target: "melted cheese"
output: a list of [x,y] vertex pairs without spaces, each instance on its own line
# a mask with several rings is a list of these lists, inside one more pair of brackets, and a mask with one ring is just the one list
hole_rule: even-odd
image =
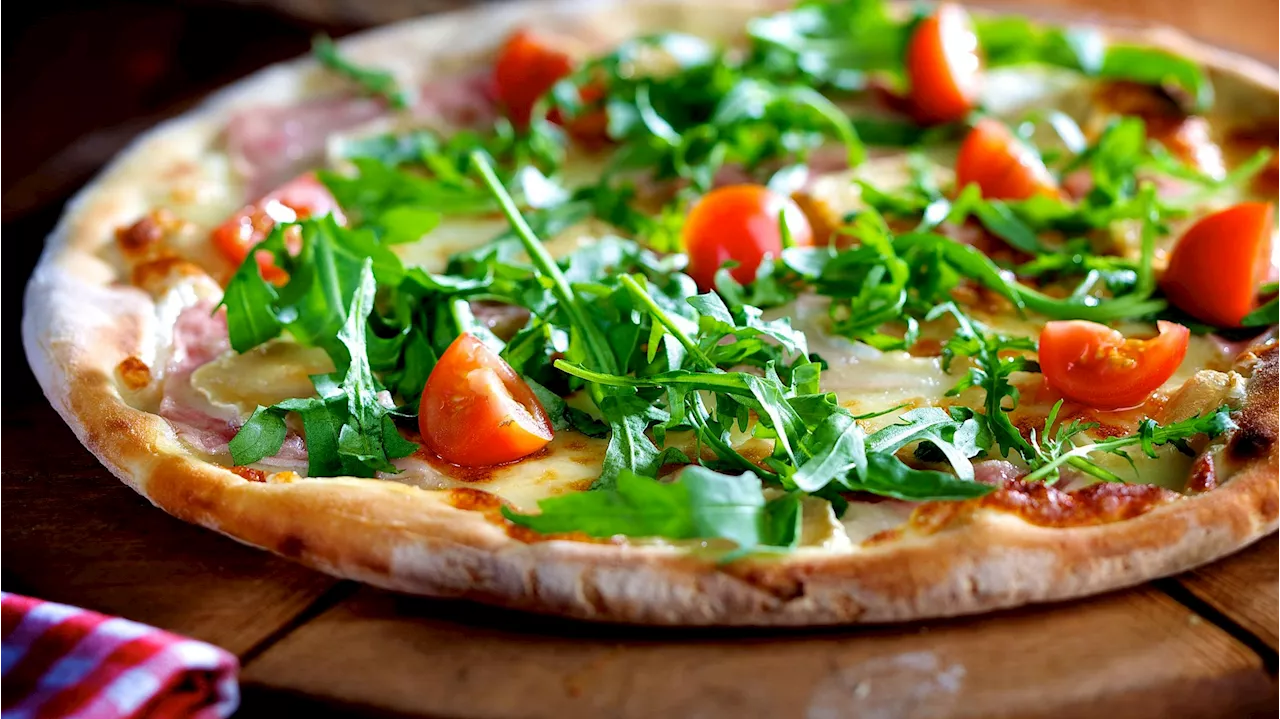
[[383,477],[429,489],[473,486],[493,493],[525,511],[535,508],[539,500],[568,492],[586,490],[599,475],[608,440],[590,438],[573,431],[566,430],[557,433],[552,442],[543,450],[530,457],[513,464],[474,469],[456,467],[422,452],[393,462],[402,473]]
[[288,340],[273,340],[242,354],[230,352],[196,369],[191,376],[192,386],[213,404],[235,406],[244,416],[252,413],[257,406],[270,406],[285,399],[310,397],[316,393],[310,375],[331,373],[335,369],[327,354],[319,348],[307,348]]

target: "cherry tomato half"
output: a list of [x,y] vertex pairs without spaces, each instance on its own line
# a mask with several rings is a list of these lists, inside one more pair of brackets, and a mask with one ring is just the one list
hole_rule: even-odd
[[487,466],[509,462],[525,457],[547,445],[554,435],[550,420],[527,383],[501,358],[471,334],[465,333],[457,338],[442,355],[429,376],[421,397],[419,423],[422,439],[428,448],[449,462],[463,466]]
[[917,120],[927,123],[940,123],[960,120],[975,106],[981,82],[982,63],[978,51],[978,40],[967,12],[956,4],[944,3],[939,5],[933,14],[921,20],[912,33],[906,53],[906,69],[910,87],[910,104]]
[[[211,238],[214,244],[227,259],[238,265],[243,262],[251,249],[268,235],[277,222],[287,222],[333,213],[341,217],[336,201],[325,186],[317,179],[314,173],[306,173],[281,186],[253,204],[243,208],[213,231]],[[269,281],[281,284],[286,278],[284,271],[276,267],[270,252],[262,251],[257,257],[263,277]]]
[[976,182],[985,198],[1018,200],[1040,195],[1055,197],[1059,194],[1056,182],[1036,153],[1014,135],[1005,125],[993,119],[985,118],[978,121],[962,143],[956,162],[956,185],[959,189]]
[[1203,321],[1222,327],[1237,327],[1256,304],[1258,288],[1270,269],[1273,228],[1273,208],[1270,203],[1246,202],[1205,216],[1188,229],[1175,247],[1161,282],[1162,288],[1174,305]]
[[1081,320],[1049,321],[1042,330],[1039,341],[1039,360],[1044,379],[1066,398],[1095,408],[1107,410],[1133,407],[1141,404],[1174,374],[1187,352],[1190,333],[1185,326],[1160,320],[1157,324],[1160,335],[1148,340],[1126,339],[1121,333],[1101,324]]
[[729,272],[736,281],[745,285],[754,281],[758,268],[767,256],[779,256],[783,248],[779,217],[783,216],[795,246],[812,246],[813,232],[809,222],[797,204],[788,197],[772,192],[761,185],[729,185],[712,190],[694,205],[686,219],[682,233],[688,260],[687,272],[703,291],[714,289],[714,277],[719,268],[731,260],[739,264]]
[[494,79],[497,97],[505,108],[508,116],[518,129],[528,127],[534,105],[556,82],[570,74],[573,69],[573,60],[569,54],[552,46],[549,41],[527,30],[521,30],[512,35],[502,48],[494,68]]

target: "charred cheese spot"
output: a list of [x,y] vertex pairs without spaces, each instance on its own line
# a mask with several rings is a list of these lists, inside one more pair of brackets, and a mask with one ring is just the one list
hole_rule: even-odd
[[131,275],[132,284],[157,297],[162,295],[175,285],[187,279],[206,275],[203,269],[188,261],[174,256],[164,256],[155,259],[142,262],[134,266]]
[[123,385],[128,389],[135,392],[146,387],[151,383],[152,377],[150,367],[136,356],[128,356],[116,366],[116,373]]
[[499,511],[503,504],[502,500],[496,495],[477,489],[464,487],[447,490],[446,500],[453,507],[466,511],[475,511],[485,513],[490,513]]
[[1243,426],[1232,438],[1228,445],[1232,458],[1238,461],[1243,461],[1265,456],[1276,442],[1276,436],[1274,431],[1266,431],[1266,428],[1251,424]]
[[813,244],[820,247],[828,245],[837,228],[841,226],[841,216],[822,199],[815,197],[804,191],[798,191],[791,195],[809,222],[813,233]]
[[911,530],[924,534],[930,534],[964,521],[979,510],[990,510],[1012,514],[1033,525],[1060,528],[1104,524],[1137,517],[1164,503],[1177,499],[1180,495],[1172,490],[1148,484],[1097,483],[1070,492],[1059,490],[1045,483],[1014,480],[982,498],[960,502],[926,502],[916,508],[910,519]]
[[261,470],[250,467],[238,466],[232,466],[227,469],[233,473],[250,482],[267,482],[266,473]]
[[1188,492],[1195,493],[1205,492],[1217,488],[1218,482],[1215,456],[1210,452],[1204,452],[1198,456],[1192,465],[1186,488]]
[[1139,516],[1160,504],[1178,498],[1178,494],[1171,490],[1148,484],[1097,483],[1071,492],[1063,492],[1043,483],[1015,481],[1008,486],[990,494],[977,501],[981,507],[1016,514],[1028,522],[1042,526],[1065,527],[1110,523]]
[[163,217],[168,214],[162,210],[158,210],[146,216],[129,226],[117,229],[116,234],[117,245],[125,257],[132,259],[151,255],[160,249],[165,237],[165,231],[162,225]]

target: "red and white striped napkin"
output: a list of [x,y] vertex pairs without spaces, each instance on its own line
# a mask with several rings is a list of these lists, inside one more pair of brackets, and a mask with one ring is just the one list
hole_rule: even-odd
[[88,719],[167,719],[174,718],[211,719],[229,717],[238,705],[238,659],[220,648],[138,623],[61,604],[0,592],[0,706],[4,719],[51,719],[69,717]]

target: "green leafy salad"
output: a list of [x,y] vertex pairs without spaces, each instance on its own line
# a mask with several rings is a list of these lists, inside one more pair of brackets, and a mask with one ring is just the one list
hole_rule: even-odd
[[[1194,453],[1234,427],[1227,398],[1178,419],[1158,414],[1188,347],[1215,333],[1240,341],[1276,324],[1276,287],[1249,261],[1225,278],[1204,265],[1211,253],[1243,257],[1272,241],[1272,205],[1249,200],[1272,155],[1265,149],[1221,168],[1200,162],[1169,127],[1210,118],[1215,98],[1208,73],[1191,60],[1157,49],[1110,42],[1092,30],[1045,27],[1020,18],[975,16],[949,5],[900,13],[875,0],[833,0],[756,19],[728,46],[675,32],[632,38],[597,56],[570,56],[551,39],[522,32],[503,49],[495,68],[498,119],[465,128],[344,137],[315,177],[332,199],[331,211],[303,213],[256,236],[221,300],[232,348],[240,354],[280,338],[325,351],[336,371],[312,377],[316,394],[256,408],[229,444],[235,465],[253,465],[280,452],[291,432],[305,439],[307,475],[395,478],[412,456],[442,467],[507,466],[555,450],[554,438],[573,435],[604,444],[591,486],[502,511],[508,521],[545,534],[727,540],[743,551],[782,551],[799,545],[806,497],[826,499],[838,517],[851,502],[885,498],[910,502],[979,500],[1011,483],[1050,482],[1061,488],[1141,481],[1135,459]],[[939,399],[858,413],[855,399],[827,389],[835,347],[935,360],[949,380]],[[321,64],[396,113],[408,112],[416,98],[388,72],[354,64],[324,37],[314,47]],[[405,260],[405,250],[453,223],[497,218],[510,228],[430,269]],[[982,89],[996,83],[1065,88],[1039,104],[997,113]],[[1091,93],[1104,86],[1151,99],[1160,116],[1107,109]],[[584,225],[595,239],[553,255],[550,240]],[[841,208],[817,188],[834,185],[853,201]],[[820,308],[817,322],[796,320],[799,303]],[[883,182],[876,168],[893,166],[898,180]],[[586,160],[592,169],[587,182],[571,169]]]

